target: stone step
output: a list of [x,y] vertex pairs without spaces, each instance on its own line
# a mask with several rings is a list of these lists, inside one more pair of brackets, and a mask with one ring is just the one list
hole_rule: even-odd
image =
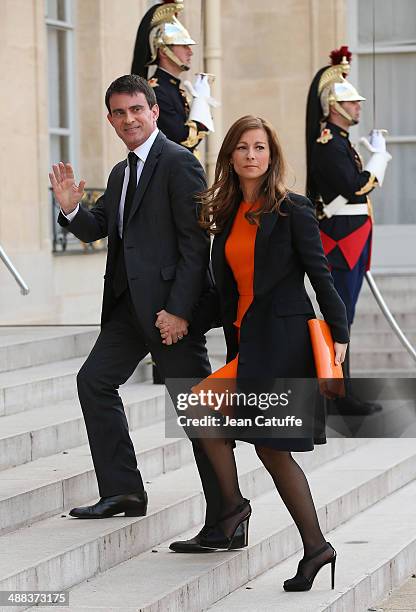
[[[149,498],[148,516],[137,518],[116,517],[99,521],[85,521],[67,518],[61,514],[36,522],[22,529],[3,534],[0,538],[0,590],[35,590],[42,587],[49,590],[66,588],[90,578],[94,575],[145,551],[160,543],[200,524],[203,520],[204,502],[196,467],[193,461],[179,470],[165,473],[145,483]],[[251,498],[273,489],[273,483],[249,445],[239,444],[236,451],[243,493]],[[314,453],[299,454],[299,460],[308,471],[351,451],[366,445],[366,439],[352,440],[332,440]],[[66,510],[73,505],[66,497]],[[91,495],[95,492],[91,482],[89,490]],[[36,504],[36,499],[31,497],[31,503]],[[0,521],[3,525],[3,514]]]
[[415,378],[415,369],[413,368],[392,370],[393,369],[368,369],[368,367],[361,369],[356,369],[354,363],[351,364],[351,376],[359,378]]
[[[385,298],[386,305],[395,317],[410,313],[414,313],[416,310],[416,296],[405,294],[399,295],[396,294]],[[356,307],[356,316],[376,313],[380,312],[380,307],[372,295],[365,295],[361,298],[361,294]]]
[[[82,412],[77,400],[68,400],[41,408],[1,417],[0,424],[0,471],[79,446],[87,443],[87,437]],[[163,385],[154,385],[142,383],[134,383],[121,387],[120,391],[124,404],[127,417],[131,430],[153,424],[165,418],[165,393]]]
[[337,415],[331,415],[327,417],[327,437],[337,437],[341,436],[348,438],[352,436],[356,438],[411,438],[416,435],[416,399],[388,400],[377,397],[365,398],[379,401],[382,406],[382,410],[369,416],[346,417]]
[[[78,371],[85,360],[85,357],[77,357],[51,363],[0,373],[0,416],[12,414],[70,399],[75,399],[77,395],[75,377]],[[145,358],[140,364],[130,379],[130,382],[143,381],[150,377],[151,367]]]
[[370,610],[377,612],[384,610],[410,612],[416,610],[416,598],[407,597],[407,602],[396,602],[394,608],[381,608],[371,604],[390,593],[391,589],[399,586],[414,572],[416,561],[416,532],[412,508],[416,494],[416,482],[412,482],[326,535],[337,551],[337,556],[334,591],[330,590],[330,566],[322,569],[315,580],[311,591],[300,593],[285,593],[281,587],[285,579],[295,574],[299,555],[287,559],[272,569],[259,576],[209,608],[214,612],[274,612],[279,609],[288,612],[358,612]]
[[[385,292],[394,291],[403,293],[416,287],[416,272],[412,270],[412,273],[401,273],[393,272],[379,273],[375,271],[371,271],[375,281],[381,292]],[[364,279],[363,286],[363,291],[370,291],[369,287],[366,281]]]
[[415,609],[416,595],[416,574],[412,573],[410,578],[409,578],[403,583],[397,586],[393,585],[391,590],[389,590],[386,597],[383,593],[383,601],[378,600],[377,602],[372,604],[370,608],[367,609],[373,612],[395,612]]
[[[360,329],[356,330],[353,325],[351,335],[351,350],[354,352],[362,348],[370,348],[374,349],[385,348],[399,348],[405,350],[398,338],[392,330],[378,330],[367,331]],[[410,343],[416,348],[416,329],[408,329],[405,334]]]
[[404,348],[387,348],[381,347],[377,349],[364,347],[351,350],[351,364],[353,364],[354,368],[359,370],[363,369],[383,369],[393,371],[407,369],[413,369],[416,376],[416,362]]
[[[416,308],[416,277],[413,285],[403,290],[398,290],[392,287],[389,291],[381,290],[382,295],[387,305],[392,312],[406,312],[412,305],[414,310]],[[360,310],[365,306],[367,308],[374,308],[374,310],[380,309],[374,296],[368,287],[362,287],[357,304],[357,309]]]
[[[0,494],[0,533],[15,529],[60,511],[66,506],[74,506],[83,504],[90,500],[92,495],[98,495],[97,484],[90,454],[89,446],[86,444],[48,457],[43,457],[22,465],[4,470],[1,474],[3,483]],[[138,463],[144,479],[153,477],[166,471],[178,468],[193,458],[191,447],[186,438],[177,439],[165,438],[164,420],[152,426],[131,432],[131,437],[135,446]],[[157,396],[152,412],[155,414],[144,417],[133,416],[133,420],[130,424],[130,430],[143,420],[164,417],[164,399]],[[334,433],[334,437],[339,437],[339,433]],[[337,428],[343,435],[343,429]]]
[[[375,331],[381,330],[386,331],[391,329],[380,309],[378,309],[371,313],[357,311],[353,324],[354,330]],[[406,333],[407,330],[416,328],[416,311],[414,310],[410,312],[400,313],[394,313],[394,316],[400,328]]]
[[[283,579],[294,574],[300,555],[301,541],[289,514],[274,490],[252,500],[253,514],[250,524],[249,548],[228,552],[216,552],[204,555],[176,555],[168,550],[170,539],[166,539],[145,552],[137,554],[137,539],[130,538],[130,560],[110,568],[69,591],[71,610],[91,609],[118,612],[153,612],[165,610],[172,612],[196,612],[204,610],[217,603],[232,601],[232,591],[238,597],[247,583],[278,564],[277,569],[284,567],[284,574],[272,584],[271,597],[275,607],[263,608],[261,590],[250,594],[250,607],[242,608],[248,610],[305,610],[311,612],[322,608],[311,607],[312,597],[323,597],[326,602],[330,595],[339,594],[339,586],[351,589],[351,576],[345,570],[346,565],[363,576],[374,569],[367,547],[366,554],[361,557],[339,538],[336,531],[328,538],[339,551],[340,560],[337,569],[337,591],[329,592],[327,573],[322,571],[313,590],[306,594],[287,594],[282,592],[281,586]],[[405,487],[415,477],[416,457],[412,440],[379,440],[364,445],[314,470],[308,475],[324,533],[357,525],[366,525],[361,529],[350,528],[347,541],[372,539],[378,552],[389,553],[396,547],[398,552],[415,540],[416,534],[413,518],[412,502],[416,489],[415,483]],[[100,549],[91,567],[84,563],[86,569],[101,571],[109,564],[109,546]],[[56,571],[48,583],[50,588],[58,588],[57,582],[62,580],[63,571],[59,576]],[[382,544],[389,542],[389,547],[378,546],[375,540],[380,532]],[[364,609],[351,606],[340,609],[350,612]],[[189,537],[193,532],[185,532],[181,537]],[[223,610],[237,609],[226,605]],[[394,540],[389,533],[398,534]],[[412,558],[407,561],[407,566],[411,566]],[[249,495],[243,485],[243,494]],[[386,512],[386,508],[397,512]]]
[[[98,497],[98,489],[89,448],[87,444],[50,456],[41,458],[1,472],[2,485],[0,492],[0,534],[14,530],[62,511],[66,507],[81,505],[90,500],[92,496]],[[192,448],[187,438],[165,438],[165,421],[161,421],[130,433],[135,447],[137,460],[144,480],[153,478],[168,471],[176,470],[193,459]]]
[[[141,518],[116,517],[100,521],[82,521],[63,517],[61,512],[57,515],[37,522],[22,529],[0,536],[0,590],[4,590],[6,583],[11,590],[13,584],[25,585],[24,590],[37,581],[52,588],[53,583],[69,586],[80,582],[94,575],[100,568],[106,569],[148,549],[160,542],[200,523],[203,519],[203,498],[195,464],[191,462],[180,470],[160,476],[151,481],[146,478],[146,488],[149,494],[148,516]],[[248,447],[241,447],[236,450],[242,472],[242,483],[251,493],[259,494],[270,488],[271,484]],[[87,489],[90,495],[96,494],[92,481]],[[13,558],[9,564],[3,553],[6,549]],[[333,444],[331,450],[350,448],[344,444],[338,447]],[[66,511],[74,504],[65,499]],[[32,495],[32,503],[37,503]],[[0,523],[3,524],[3,514]]]
[[89,353],[100,331],[97,327],[70,327],[20,327],[12,328],[6,327],[0,328],[0,372],[9,371],[83,356]]

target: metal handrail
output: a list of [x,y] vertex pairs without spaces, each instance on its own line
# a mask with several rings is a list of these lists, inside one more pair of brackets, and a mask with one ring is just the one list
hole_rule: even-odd
[[22,295],[26,295],[31,291],[17,270],[12,263],[5,251],[0,244],[0,257],[20,287]]
[[406,337],[391,313],[381,294],[370,271],[365,272],[367,282],[384,316],[394,332],[413,359],[416,361],[416,352],[415,350]]

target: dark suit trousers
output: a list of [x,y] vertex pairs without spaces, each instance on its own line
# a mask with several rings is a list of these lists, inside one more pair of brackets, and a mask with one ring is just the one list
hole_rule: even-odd
[[[137,467],[135,452],[129,433],[127,420],[118,389],[131,376],[141,359],[151,352],[159,370],[165,378],[204,378],[211,372],[203,337],[189,334],[176,344],[166,347],[155,335],[155,340],[147,340],[136,316],[129,292],[125,291],[118,300],[108,321],[103,325],[97,341],[77,377],[78,392],[87,430],[94,465],[101,497],[143,491],[144,487],[140,472]],[[207,503],[207,523],[215,522],[221,510],[221,494],[215,473],[208,459],[196,441],[192,444]]]

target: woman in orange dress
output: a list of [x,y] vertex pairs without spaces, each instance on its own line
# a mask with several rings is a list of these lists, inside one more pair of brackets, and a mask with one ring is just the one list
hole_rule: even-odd
[[[206,386],[217,378],[235,379],[237,383],[249,379],[311,378],[316,376],[307,322],[315,315],[304,285],[305,273],[309,276],[321,310],[333,333],[336,364],[343,362],[349,338],[345,307],[334,287],[322,246],[317,222],[312,204],[304,197],[287,191],[283,182],[285,163],[275,130],[266,120],[252,116],[245,116],[235,122],[227,133],[218,156],[214,185],[202,195],[201,224],[213,235],[212,264],[216,285],[219,309],[227,346],[227,364],[200,384]],[[278,491],[299,530],[305,551],[295,577],[284,582],[284,590],[307,590],[311,588],[315,575],[323,565],[331,564],[334,577],[336,551],[325,539],[320,528],[313,500],[305,474],[290,452],[312,450],[315,443],[325,443],[325,432],[315,430],[316,435],[308,438],[241,438],[253,444],[260,459],[271,475]],[[233,440],[222,438],[198,438],[215,471],[222,492],[223,512],[216,525],[205,529],[199,543],[208,550],[237,548],[247,545],[247,530],[251,509],[249,501],[243,498],[239,486],[233,450]],[[163,339],[169,336],[169,328],[161,328]]]

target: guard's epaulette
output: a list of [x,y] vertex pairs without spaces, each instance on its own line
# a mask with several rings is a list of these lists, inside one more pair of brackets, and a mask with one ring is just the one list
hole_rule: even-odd
[[326,144],[333,138],[333,134],[332,134],[330,129],[328,128],[324,128],[321,132],[320,136],[316,140],[317,142],[322,144]]
[[154,88],[160,85],[158,83],[158,78],[154,77],[148,80],[148,84],[153,88]]

